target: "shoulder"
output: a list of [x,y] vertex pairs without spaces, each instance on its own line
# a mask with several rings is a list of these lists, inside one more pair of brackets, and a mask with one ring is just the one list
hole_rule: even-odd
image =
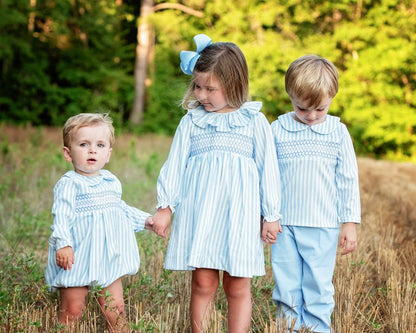
[[68,194],[73,193],[75,192],[77,187],[76,174],[74,171],[68,171],[58,180],[54,187],[53,191],[55,195],[60,195],[64,196]]
[[292,111],[287,113],[286,113],[279,116],[276,120],[272,122],[271,126],[273,130],[273,131],[277,131],[284,130],[288,132],[295,132],[304,131],[307,127],[307,125],[302,124],[296,121],[293,116],[294,112]]

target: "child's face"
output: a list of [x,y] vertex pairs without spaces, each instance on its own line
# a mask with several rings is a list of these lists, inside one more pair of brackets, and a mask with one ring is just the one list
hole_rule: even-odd
[[297,121],[305,124],[310,126],[318,124],[324,122],[329,108],[333,98],[327,97],[322,99],[318,106],[312,106],[312,107],[308,105],[308,101],[301,100],[293,97],[290,97],[295,113],[294,118]]
[[221,84],[217,78],[213,75],[209,73],[195,73],[194,81],[195,83],[195,87],[193,92],[195,97],[204,107],[206,111],[211,112],[225,113],[236,110],[235,108],[229,106],[227,101],[226,96]]
[[80,127],[72,136],[70,147],[64,147],[63,152],[64,156],[67,161],[72,163],[76,172],[82,175],[91,177],[99,175],[99,172],[110,159],[112,149],[110,146],[110,131],[107,125],[103,124],[93,126]]

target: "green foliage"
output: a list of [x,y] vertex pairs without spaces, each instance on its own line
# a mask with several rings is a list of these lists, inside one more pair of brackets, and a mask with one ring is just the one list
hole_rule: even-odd
[[17,39],[7,39],[3,41],[7,48],[1,55],[0,106],[1,110],[0,119],[10,122],[55,125],[60,125],[70,116],[81,112],[110,111],[126,112],[126,103],[134,97],[128,92],[132,90],[133,80],[122,68],[125,49],[122,43],[116,8],[113,1],[78,1],[74,4],[69,1],[37,1],[35,6],[23,8],[7,2],[0,3],[0,8],[10,12],[12,18],[2,22],[9,36],[17,36]]
[[[271,121],[292,108],[284,88],[284,73],[291,62],[299,56],[309,53],[319,54],[333,61],[340,71],[340,90],[332,105],[330,112],[341,117],[350,128],[358,152],[379,157],[416,161],[414,149],[415,136],[416,46],[415,2],[404,0],[325,1],[321,0],[308,1],[288,0],[283,2],[252,0],[236,1],[208,0],[158,1],[154,3],[179,3],[205,14],[202,18],[174,9],[158,10],[149,17],[154,31],[155,43],[148,67],[148,81],[143,122],[136,132],[155,132],[172,134],[184,112],[179,105],[189,80],[179,69],[179,51],[196,49],[191,38],[198,33],[207,33],[214,41],[227,40],[237,43],[246,55],[250,70],[250,90],[252,98],[263,102],[263,111]],[[68,116],[85,111],[111,111],[120,126],[126,125],[134,97],[134,68],[137,28],[140,12],[140,2],[128,0],[119,5],[109,0],[72,2],[68,0],[36,1],[33,7],[25,0],[2,0],[0,4],[0,121],[53,125],[61,125]]]

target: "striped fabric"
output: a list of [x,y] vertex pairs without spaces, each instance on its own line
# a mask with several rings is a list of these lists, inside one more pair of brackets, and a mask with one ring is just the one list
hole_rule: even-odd
[[265,274],[262,242],[260,238],[260,215],[264,216],[267,221],[272,222],[280,219],[280,184],[278,167],[270,125],[264,115],[260,112],[261,102],[247,102],[238,110],[228,113],[205,112],[203,108],[191,110],[183,117],[175,135],[168,158],[163,166],[158,179],[157,189],[158,195],[158,207],[171,207],[175,212],[165,264],[165,268],[173,270],[191,270],[197,268],[209,268],[227,271],[231,276],[251,277]]
[[[99,177],[85,177],[71,170],[62,176],[54,188],[54,202],[52,210],[54,222],[51,228],[52,232],[49,242],[49,257],[45,275],[46,283],[52,290],[56,288],[99,285],[105,287],[124,275],[132,275],[138,272],[140,264],[138,248],[134,232],[143,231],[146,218],[149,214],[128,205],[121,200],[122,190],[119,180],[107,170],[101,170]],[[72,246],[75,256],[75,262],[71,270],[63,270],[56,265],[55,254],[57,250],[67,246]]]
[[281,177],[282,189],[282,225],[286,225],[310,227],[339,227],[342,222],[360,222],[361,218],[357,163],[351,139],[346,126],[340,122],[338,117],[327,115],[324,123],[310,126],[295,121],[292,112],[283,115],[272,123],[272,131],[274,136]]

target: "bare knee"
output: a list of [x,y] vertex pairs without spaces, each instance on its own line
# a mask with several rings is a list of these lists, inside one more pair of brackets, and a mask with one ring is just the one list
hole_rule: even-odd
[[234,277],[225,272],[224,274],[223,285],[224,291],[228,299],[229,298],[244,298],[251,297],[251,279],[247,278],[238,277]]
[[104,297],[99,297],[99,302],[104,312],[114,312],[118,314],[119,315],[123,315],[125,311],[125,307],[124,300],[122,299],[117,299],[111,298],[107,299]]
[[205,269],[198,269],[193,272],[192,279],[192,293],[200,294],[211,294],[215,293],[218,288],[219,280],[218,271],[211,270]]
[[59,321],[65,324],[70,323],[77,320],[81,318],[85,305],[85,298],[87,293],[87,289],[81,288],[64,288],[60,290],[61,302],[59,317]]

